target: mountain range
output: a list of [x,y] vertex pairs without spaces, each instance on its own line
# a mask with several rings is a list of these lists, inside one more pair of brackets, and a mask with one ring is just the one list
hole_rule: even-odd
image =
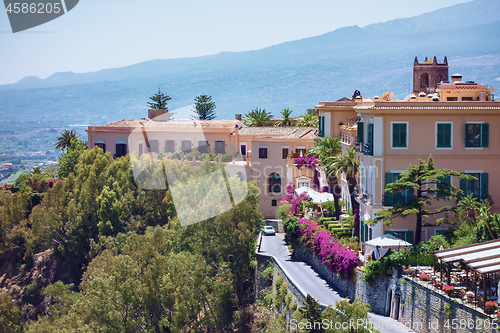
[[[75,127],[83,134],[84,125],[99,125],[123,119],[141,118],[147,115],[146,102],[159,88],[173,98],[169,103],[170,110],[180,108],[189,111],[195,96],[202,94],[212,95],[217,107],[218,118],[232,118],[237,113],[244,114],[255,107],[264,108],[277,117],[283,108],[292,108],[296,117],[321,101],[333,101],[346,96],[351,96],[356,88],[365,97],[379,95],[392,90],[397,98],[403,98],[411,92],[413,59],[418,56],[419,61],[436,56],[440,62],[447,56],[451,74],[459,72],[465,79],[496,86],[500,80],[500,0],[477,0],[441,9],[418,16],[360,27],[356,26],[345,27],[319,36],[288,42],[255,51],[237,52],[223,52],[219,54],[201,57],[147,61],[130,66],[89,73],[57,73],[43,80],[36,77],[27,77],[14,84],[0,85],[0,121],[9,127],[8,131],[0,130],[2,140],[12,134],[18,139],[28,125],[34,127],[29,131]],[[180,112],[175,119],[188,118],[190,112]],[[18,123],[21,116],[23,124]]]

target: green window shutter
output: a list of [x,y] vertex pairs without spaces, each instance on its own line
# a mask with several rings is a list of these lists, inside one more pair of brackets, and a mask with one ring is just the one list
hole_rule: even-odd
[[407,147],[407,125],[398,123],[392,125],[393,134],[392,141],[393,147]]
[[412,188],[407,188],[406,193],[406,203],[407,203],[411,202],[414,198],[414,189]]
[[360,221],[360,238],[361,242],[364,242],[364,223],[361,219]]
[[370,240],[368,238],[368,228],[369,230],[368,226],[365,225],[365,236],[364,234],[365,241],[366,241]]
[[405,234],[405,241],[406,241],[412,244],[414,243],[414,232],[412,231],[406,231]]
[[407,147],[407,141],[408,129],[406,124],[401,124],[401,147]]
[[[392,206],[393,204],[393,196],[391,193],[387,192],[386,193],[384,189],[384,197],[385,195],[384,205]],[[393,182],[393,174],[389,172],[387,173],[385,173],[385,185],[389,184]]]
[[357,127],[357,142],[364,142],[364,122],[358,122]]
[[[460,184],[459,189],[463,191],[463,196],[466,196],[467,186],[467,179],[460,179]],[[464,174],[463,172],[462,174]]]
[[371,123],[370,122],[367,126],[367,136],[368,134],[367,141],[368,143],[373,144],[373,124]]
[[488,173],[484,173],[480,174],[480,185],[481,195],[481,199],[487,199],[488,197]]
[[437,178],[438,181],[437,186],[436,196],[439,197],[446,197],[450,187],[451,183],[451,178],[448,174],[447,176]]
[[369,230],[369,240],[372,240],[372,228],[367,229]]
[[437,124],[437,147],[451,147],[451,124]]
[[466,123],[465,126],[465,147],[470,147],[469,142],[469,134],[468,127],[469,129],[469,124]]
[[483,123],[481,126],[481,132],[482,130],[481,137],[481,146],[484,147],[488,147],[489,145],[489,124],[487,123]]
[[325,124],[325,116],[323,116],[322,119],[322,123],[323,137],[327,136],[326,135]]

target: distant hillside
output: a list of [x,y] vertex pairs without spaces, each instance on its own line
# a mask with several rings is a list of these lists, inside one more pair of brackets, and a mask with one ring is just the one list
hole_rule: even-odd
[[[362,28],[355,26],[342,28],[319,36],[285,43],[259,50],[243,52],[227,52],[203,57],[148,61],[130,66],[83,74],[57,73],[43,80],[35,77],[27,77],[15,84],[0,86],[0,112],[10,132],[0,131],[0,140],[30,126],[37,128],[63,128],[72,125],[92,124],[97,125],[126,118],[146,117],[146,101],[160,87],[172,97],[168,107],[175,109],[192,104],[195,96],[205,93],[213,96],[219,118],[232,118],[235,113],[245,113],[256,107],[264,108],[276,115],[285,107],[292,108],[296,117],[321,101],[329,101],[352,95],[357,88],[365,96],[380,95],[389,90],[402,99],[411,88],[413,59],[437,56],[440,62],[447,55],[450,67],[450,74],[460,72],[466,79],[494,85],[500,81],[500,0],[477,0],[472,2],[459,4],[415,17],[370,25]],[[25,122],[19,125],[19,117]]]

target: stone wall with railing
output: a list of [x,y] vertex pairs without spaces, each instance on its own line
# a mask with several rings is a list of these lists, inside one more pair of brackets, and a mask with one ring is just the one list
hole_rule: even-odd
[[458,299],[451,298],[443,292],[439,292],[430,285],[424,282],[415,280],[410,277],[404,276],[398,283],[401,289],[401,294],[399,312],[399,320],[407,326],[419,333],[444,332],[462,333],[475,332],[498,332],[499,322],[493,315],[488,315],[482,312],[479,308],[475,308],[466,304]]

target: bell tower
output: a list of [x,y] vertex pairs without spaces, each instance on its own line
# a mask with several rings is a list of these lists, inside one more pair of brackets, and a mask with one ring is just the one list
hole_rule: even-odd
[[438,86],[438,83],[442,81],[448,81],[449,74],[448,71],[448,65],[447,58],[445,55],[443,63],[438,63],[436,56],[434,56],[433,60],[429,60],[426,56],[424,63],[419,63],[417,57],[415,57],[413,69],[413,93],[416,95],[421,92],[423,92],[427,94],[435,92]]

